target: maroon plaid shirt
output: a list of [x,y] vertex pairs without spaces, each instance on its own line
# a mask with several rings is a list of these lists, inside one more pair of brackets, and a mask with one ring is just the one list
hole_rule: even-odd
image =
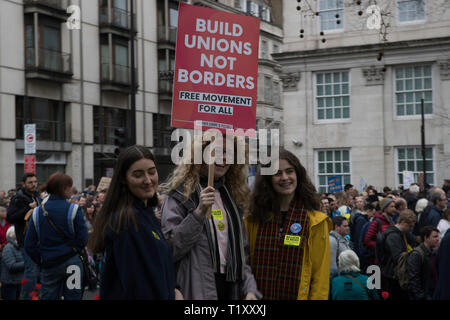
[[[298,294],[304,249],[308,240],[309,224],[309,218],[306,210],[290,206],[289,210],[286,215],[282,232],[280,232],[280,225],[282,222],[281,214],[274,215],[271,221],[260,225],[258,231],[254,251],[254,256],[252,260],[252,269],[258,285],[258,289],[263,293],[263,299],[272,300],[297,300]],[[285,245],[285,235],[301,236],[301,240],[299,245]],[[302,228],[300,232],[294,233],[290,230],[292,225],[296,223],[300,224]]]

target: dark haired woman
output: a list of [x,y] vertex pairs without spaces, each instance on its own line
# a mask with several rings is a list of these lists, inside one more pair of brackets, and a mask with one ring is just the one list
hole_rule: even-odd
[[329,288],[330,258],[329,235],[331,228],[331,221],[324,213],[320,212],[320,199],[304,168],[296,156],[287,150],[281,149],[279,155],[279,170],[273,176],[257,174],[252,199],[250,214],[245,221],[249,237],[251,265],[259,288],[265,299],[281,300],[328,300]]
[[85,223],[81,207],[71,204],[66,200],[71,197],[73,181],[71,177],[62,173],[54,173],[49,178],[46,184],[46,190],[49,196],[43,200],[40,206],[34,210],[29,222],[25,238],[25,249],[27,253],[36,264],[41,267],[41,300],[60,300],[62,296],[67,300],[81,300],[83,292],[82,284],[83,274],[83,267],[77,251],[81,252],[86,245],[88,237],[88,233]]
[[148,148],[141,146],[131,146],[122,151],[119,156],[109,188],[102,207],[94,222],[94,230],[90,237],[88,247],[93,254],[104,254],[100,280],[100,299],[140,299],[173,300],[175,296],[175,278],[171,250],[164,238],[158,222],[153,213],[153,208],[157,203],[156,191],[158,184],[158,175],[153,154]]

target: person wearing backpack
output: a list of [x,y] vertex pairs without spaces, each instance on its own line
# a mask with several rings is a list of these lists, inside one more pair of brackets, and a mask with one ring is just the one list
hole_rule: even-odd
[[366,248],[370,251],[375,253],[375,258],[372,259],[371,264],[379,264],[379,259],[377,256],[376,246],[378,237],[378,242],[380,242],[381,236],[389,226],[393,226],[394,224],[393,217],[395,213],[395,201],[391,198],[383,198],[380,202],[380,208],[381,212],[376,212],[374,218],[371,223],[364,237],[364,244]]
[[400,256],[405,252],[412,252],[415,243],[409,243],[405,234],[411,230],[416,222],[416,214],[408,208],[400,213],[397,224],[388,227],[383,234],[383,239],[381,243],[383,253],[380,260],[381,276],[381,281],[382,291],[389,291],[389,300],[408,300],[407,292],[400,287],[399,281],[396,275],[396,269]]
[[25,173],[22,178],[21,186],[13,197],[7,211],[7,221],[15,226],[15,231],[18,244],[21,249],[22,255],[24,259],[25,268],[24,273],[24,278],[27,280],[25,285],[21,289],[21,295],[26,300],[30,300],[29,292],[35,290],[35,286],[39,277],[39,268],[27,254],[24,248],[24,239],[27,222],[25,218],[28,212],[40,205],[41,201],[38,191],[38,183],[36,175],[33,173]]
[[434,267],[431,263],[431,253],[439,247],[439,229],[429,226],[427,226],[421,229],[421,235],[424,241],[410,253],[408,255],[406,259],[406,268],[408,280],[407,288],[408,294],[410,300],[431,300],[433,293],[430,289],[430,283],[432,268]]
[[353,224],[351,226],[351,235],[350,237],[353,241],[353,249],[358,256],[360,261],[360,267],[363,273],[365,274],[367,267],[371,264],[370,253],[365,249],[363,241],[364,241],[364,236],[367,231],[371,221],[375,213],[375,207],[371,204],[367,203],[361,213],[357,213],[354,218]]
[[[46,184],[46,189],[49,195],[33,213],[28,225],[24,243],[26,252],[36,264],[41,267],[41,290],[42,300],[60,300],[62,296],[67,300],[81,300],[83,292],[82,281],[84,273],[83,265],[78,252],[82,252],[87,243],[88,237],[88,231],[84,219],[82,209],[77,205],[71,204],[66,200],[71,197],[73,181],[71,177],[62,173],[54,173],[49,178]],[[79,274],[78,280],[72,276]],[[73,282],[73,286],[67,284]]]

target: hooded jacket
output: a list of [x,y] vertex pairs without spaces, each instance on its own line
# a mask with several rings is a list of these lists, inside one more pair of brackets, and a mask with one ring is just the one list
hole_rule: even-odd
[[[387,278],[395,279],[394,273],[394,269],[396,266],[399,258],[402,253],[407,251],[407,245],[405,242],[406,235],[398,228],[395,226],[389,226],[384,233],[384,257],[383,261],[381,265],[381,274]],[[410,243],[411,247],[415,244]]]
[[[329,233],[332,228],[332,224],[327,215],[319,211],[308,211],[308,215],[310,220],[309,233],[309,238],[304,253],[298,293],[298,300],[327,300],[329,296],[330,274],[330,254]],[[250,258],[253,256],[256,240],[258,233],[259,223],[246,220],[244,222],[249,236]]]
[[21,283],[21,279],[23,278],[24,268],[24,260],[17,242],[12,240],[13,239],[8,239],[8,242],[5,247],[2,253],[1,268],[1,282],[6,285],[7,284],[13,284],[17,285]]

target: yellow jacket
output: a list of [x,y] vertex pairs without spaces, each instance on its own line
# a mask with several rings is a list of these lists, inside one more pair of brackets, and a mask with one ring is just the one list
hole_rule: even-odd
[[[332,224],[327,215],[319,211],[308,211],[310,222],[309,237],[307,245],[304,252],[300,283],[297,300],[327,300],[329,292],[330,260],[330,256],[329,233],[332,229]],[[250,255],[250,262],[253,259],[254,249],[258,232],[259,223],[252,222],[245,219],[244,223],[246,227],[249,239]]]

